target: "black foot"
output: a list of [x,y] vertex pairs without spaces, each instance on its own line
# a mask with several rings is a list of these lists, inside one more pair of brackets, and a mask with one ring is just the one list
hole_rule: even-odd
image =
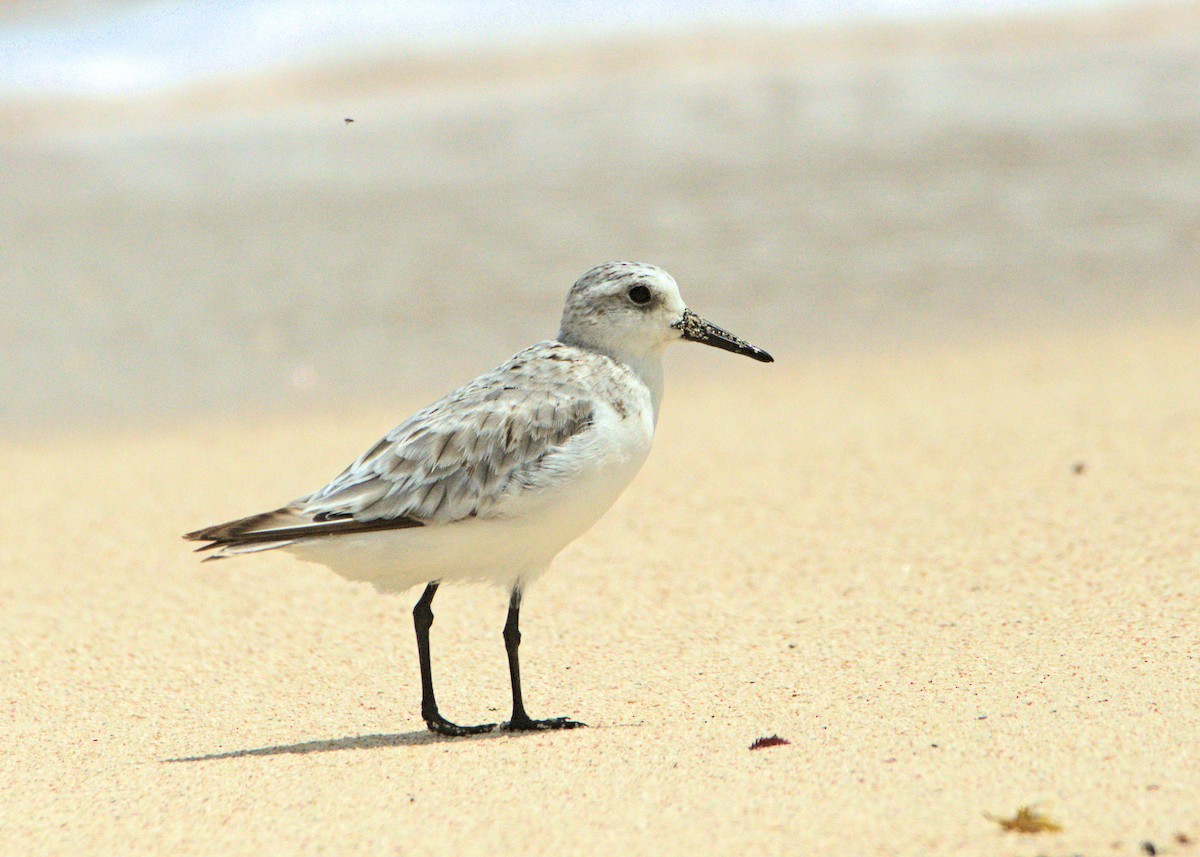
[[444,719],[439,714],[432,718],[425,718],[426,725],[431,732],[450,737],[462,737],[490,732],[495,729],[497,724],[483,724],[471,726],[460,726]]
[[562,717],[540,720],[535,720],[527,717],[515,718],[501,726],[507,730],[516,732],[527,731],[542,731],[568,729],[586,727],[587,724]]

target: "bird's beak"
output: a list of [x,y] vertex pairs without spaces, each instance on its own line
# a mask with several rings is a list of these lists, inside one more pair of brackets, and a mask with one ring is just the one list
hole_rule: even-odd
[[774,358],[768,353],[748,343],[729,332],[705,320],[686,308],[680,320],[671,326],[681,331],[681,335],[684,340],[698,342],[750,357],[761,362],[772,363]]

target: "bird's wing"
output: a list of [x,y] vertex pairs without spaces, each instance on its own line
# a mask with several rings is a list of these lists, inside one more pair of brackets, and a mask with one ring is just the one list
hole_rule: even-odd
[[287,507],[317,525],[343,521],[378,527],[388,522],[411,521],[415,524],[447,523],[471,517],[488,517],[511,489],[531,484],[549,456],[594,423],[594,402],[578,382],[578,368],[567,361],[537,360],[539,348],[553,352],[558,343],[545,343],[522,352],[496,370],[481,377],[411,417],[388,434],[325,487]]
[[311,538],[425,526],[499,514],[506,496],[539,483],[554,467],[554,452],[593,425],[596,401],[583,381],[597,355],[582,355],[564,344],[551,341],[532,346],[498,367],[423,410],[391,431],[328,485],[277,510],[213,526],[187,534],[184,538],[208,542],[197,550],[214,552],[209,559],[282,547]]

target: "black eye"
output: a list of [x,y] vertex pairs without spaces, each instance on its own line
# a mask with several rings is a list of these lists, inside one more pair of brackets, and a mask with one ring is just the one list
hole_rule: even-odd
[[629,298],[634,304],[643,305],[649,302],[652,296],[649,288],[643,285],[638,285],[631,288],[628,293]]

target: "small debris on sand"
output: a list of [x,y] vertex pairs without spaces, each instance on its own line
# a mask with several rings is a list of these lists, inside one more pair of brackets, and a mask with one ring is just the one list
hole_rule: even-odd
[[761,737],[755,740],[749,747],[750,750],[757,750],[777,746],[790,745],[789,741],[776,735],[765,737]]
[[1025,833],[1058,832],[1063,830],[1062,826],[1039,812],[1032,806],[1021,806],[1013,818],[1003,818],[984,813],[985,818],[997,823],[1006,831]]

